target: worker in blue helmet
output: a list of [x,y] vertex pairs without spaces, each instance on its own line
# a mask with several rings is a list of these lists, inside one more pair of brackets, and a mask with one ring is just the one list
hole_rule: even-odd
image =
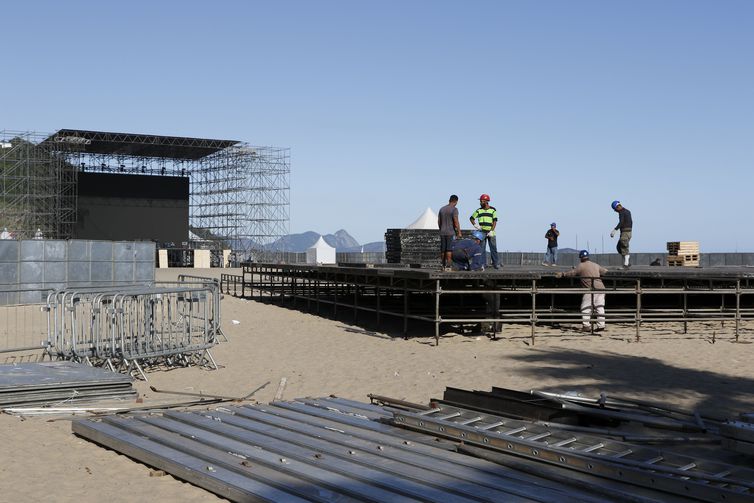
[[478,271],[484,271],[485,257],[480,243],[485,240],[485,233],[476,229],[472,234],[472,238],[461,239],[453,241],[452,246],[452,253],[451,255],[453,267],[457,270]]
[[611,231],[610,236],[612,239],[615,235],[616,231],[620,231],[620,236],[616,248],[619,254],[623,256],[623,268],[629,268],[630,266],[629,241],[630,242],[632,235],[632,217],[631,213],[627,208],[623,207],[620,201],[616,200],[611,203],[611,207],[619,216],[619,221],[615,228]]
[[552,222],[544,237],[547,239],[547,248],[543,264],[541,265],[548,266],[555,266],[557,261],[558,249],[558,238],[560,233],[555,222]]
[[580,308],[582,315],[582,331],[587,332],[592,332],[592,313],[597,313],[596,324],[593,331],[598,332],[605,329],[605,288],[604,284],[600,278],[602,274],[607,273],[607,269],[591,261],[588,250],[580,250],[579,255],[580,262],[577,267],[569,271],[556,273],[556,278],[565,277],[579,277],[581,282],[581,286],[591,291],[583,294]]

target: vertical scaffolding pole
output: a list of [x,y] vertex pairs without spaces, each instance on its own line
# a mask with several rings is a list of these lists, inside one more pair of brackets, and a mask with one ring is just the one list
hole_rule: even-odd
[[439,346],[440,328],[440,320],[441,322],[440,313],[440,298],[441,292],[440,279],[436,280],[435,296],[435,310],[434,323],[436,346]]
[[740,309],[741,287],[740,280],[736,280],[736,304],[735,327],[735,341],[738,342],[739,340],[740,315]]
[[531,339],[532,347],[535,343],[535,329],[537,320],[536,309],[536,298],[537,292],[536,279],[532,279],[531,301],[532,305],[531,326]]
[[641,282],[638,278],[636,281],[636,342],[640,342],[640,337],[641,315]]

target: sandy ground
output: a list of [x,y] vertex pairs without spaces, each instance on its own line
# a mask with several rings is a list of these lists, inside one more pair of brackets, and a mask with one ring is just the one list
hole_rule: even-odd
[[[393,332],[349,324],[347,313],[339,319],[329,319],[270,304],[247,301],[226,296],[222,301],[223,329],[229,340],[212,351],[221,369],[186,368],[149,373],[150,383],[136,383],[145,404],[181,401],[185,398],[151,392],[150,384],[160,389],[240,396],[265,383],[271,383],[254,396],[260,402],[272,401],[281,378],[288,378],[283,398],[334,395],[366,401],[368,392],[424,403],[434,397],[441,397],[446,386],[486,390],[495,385],[523,390],[576,390],[594,397],[599,391],[660,401],[710,413],[731,415],[754,410],[754,325],[745,325],[740,344],[733,343],[732,327],[700,323],[690,324],[688,333],[683,335],[680,324],[647,327],[640,342],[635,343],[633,326],[610,326],[602,336],[583,335],[571,330],[542,329],[532,347],[528,327],[506,327],[502,338],[493,341],[485,337],[447,334],[436,348],[431,338],[402,339]],[[156,476],[150,468],[72,435],[69,420],[24,419],[3,415],[0,419],[0,443],[2,450],[0,481],[3,501],[180,501],[185,502],[217,500],[213,495],[168,476]],[[169,279],[180,271],[158,271],[158,279]]]

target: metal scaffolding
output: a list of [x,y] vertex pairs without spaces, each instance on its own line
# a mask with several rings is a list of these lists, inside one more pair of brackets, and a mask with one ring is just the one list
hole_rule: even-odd
[[51,145],[44,142],[48,135],[32,132],[21,132],[1,130],[0,135],[0,227],[7,227],[17,239],[33,238],[38,229],[47,237],[70,239],[76,219],[77,169],[67,161],[66,145]]
[[3,225],[14,231],[17,237],[32,237],[38,227],[48,238],[71,238],[76,219],[77,177],[78,172],[91,172],[159,176],[180,176],[189,178],[189,229],[195,237],[187,240],[188,246],[232,249],[240,258],[275,259],[271,244],[288,232],[290,213],[290,149],[252,145],[238,141],[63,129],[51,135],[27,132],[0,131],[0,196]]
[[537,327],[574,323],[588,323],[593,331],[596,317],[588,313],[588,321],[583,320],[584,313],[575,308],[585,293],[600,292],[609,296],[609,313],[600,315],[610,324],[634,325],[636,342],[640,342],[642,325],[654,322],[680,322],[686,334],[689,322],[728,322],[733,332],[733,340],[738,343],[742,332],[742,323],[754,320],[754,278],[745,268],[728,270],[709,270],[676,274],[674,266],[657,271],[634,272],[632,276],[612,272],[602,278],[607,288],[598,290],[576,286],[577,278],[558,282],[553,271],[541,272],[534,268],[507,268],[501,272],[441,271],[400,267],[364,267],[245,263],[242,276],[222,273],[220,283],[222,293],[250,299],[287,302],[294,307],[300,301],[308,309],[320,315],[321,308],[333,316],[344,310],[353,314],[353,324],[363,312],[374,313],[378,327],[385,316],[402,319],[404,337],[409,334],[409,321],[433,324],[435,340],[439,344],[442,325],[456,327],[478,324],[488,326],[494,338],[502,326],[508,324],[529,325],[534,346]]

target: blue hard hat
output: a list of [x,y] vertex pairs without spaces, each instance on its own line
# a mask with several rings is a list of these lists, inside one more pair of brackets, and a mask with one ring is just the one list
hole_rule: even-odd
[[552,226],[550,227],[556,227],[556,223],[554,222],[553,221],[550,225]]
[[611,203],[611,207],[614,211],[616,208],[620,203],[620,201],[619,200],[615,200]]
[[581,250],[579,253],[579,257],[580,259],[589,258],[590,254],[589,254],[588,250]]
[[472,232],[472,236],[477,239],[481,241],[484,241],[486,237],[484,233],[478,230],[476,230]]

